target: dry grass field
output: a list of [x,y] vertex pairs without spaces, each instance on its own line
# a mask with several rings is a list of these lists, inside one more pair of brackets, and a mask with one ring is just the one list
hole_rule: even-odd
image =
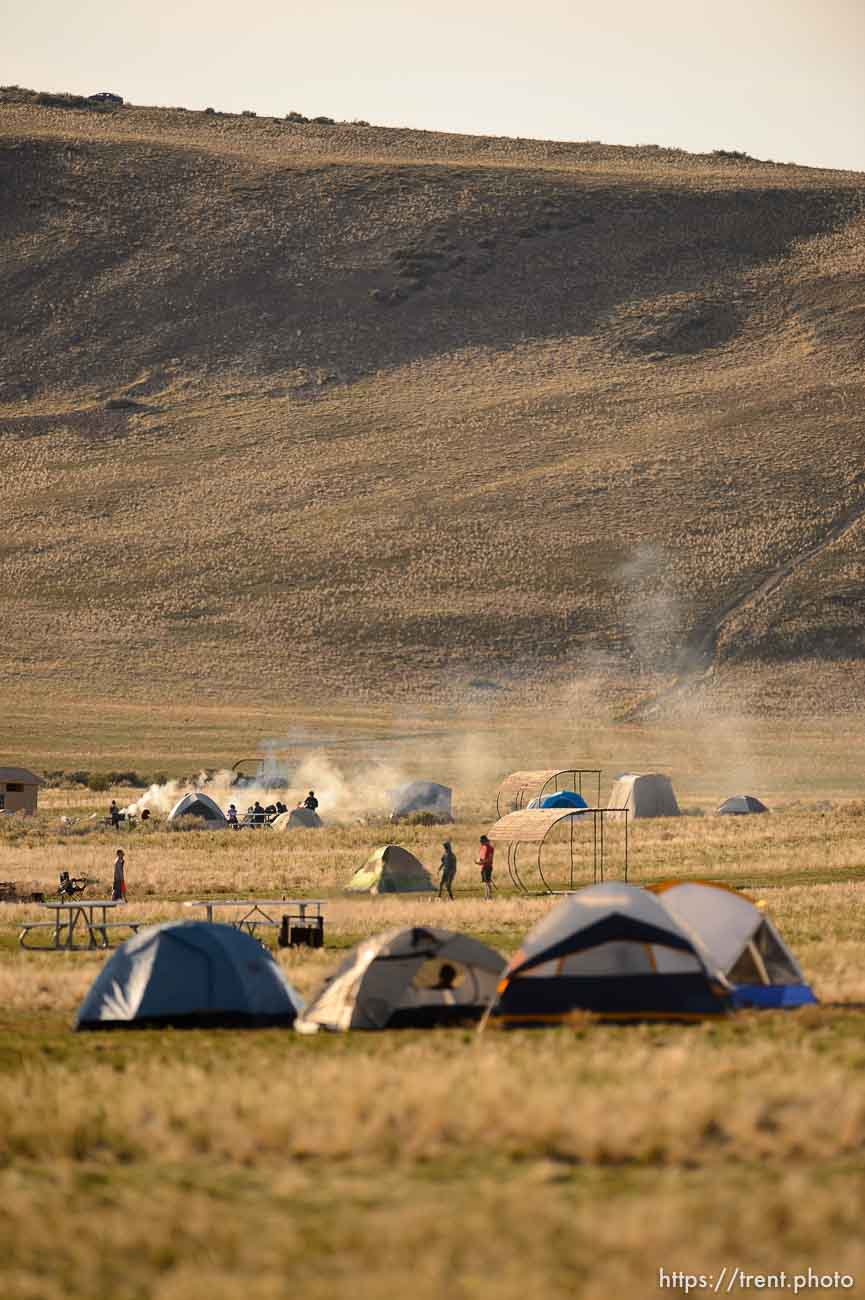
[[[863,738],[853,719],[809,728],[741,719],[725,733],[716,718],[713,736],[679,725],[598,725],[582,752],[604,766],[603,798],[616,768],[665,758],[688,816],[633,825],[630,878],[710,877],[748,888],[782,929],[823,1003],[798,1013],[743,1014],[719,1025],[605,1027],[580,1018],[561,1030],[504,1033],[461,1030],[300,1038],[283,1031],[210,1031],[72,1035],[70,1021],[103,956],[22,953],[15,932],[34,905],[4,906],[0,915],[0,1233],[4,1295],[13,1300],[180,1300],[335,1296],[485,1299],[652,1297],[661,1268],[717,1277],[724,1266],[752,1273],[843,1273],[862,1295],[865,1265],[861,1228],[865,1134],[865,966],[865,819],[858,759]],[[348,900],[340,887],[370,849],[395,834],[385,821],[334,820],[321,832],[174,833],[161,826],[116,833],[91,826],[90,814],[141,796],[132,787],[100,793],[64,786],[43,791],[37,818],[9,818],[0,830],[0,878],[50,887],[63,868],[106,882],[117,843],[128,853],[129,915],[154,922],[188,915],[185,897],[302,894],[327,898],[327,946],[323,951],[278,953],[289,979],[306,997],[354,942],[392,924],[444,924],[470,932],[509,954],[551,902],[515,896],[500,868],[498,898],[485,904],[472,863],[478,835],[491,822],[494,786],[521,747],[531,762],[568,735],[516,716],[485,734],[486,768],[468,737],[425,718],[419,734],[391,733],[368,714],[370,733],[408,769],[436,744],[441,776],[454,775],[459,817],[451,832],[461,864],[455,904],[419,899]],[[773,811],[767,818],[716,818],[711,811],[747,758]],[[438,860],[441,827],[411,826],[397,833],[430,867]],[[339,760],[344,784],[369,779],[345,742]]]
[[843,711],[861,703],[862,600],[863,176],[668,149],[481,139],[348,125],[333,126],[131,107],[105,114],[19,103],[7,90],[0,105],[0,335],[3,347],[0,575],[5,613],[0,672],[33,718],[49,685],[63,700],[298,703],[482,700],[492,685],[509,705],[542,683],[564,683],[599,671],[623,678],[631,703],[688,667],[717,667],[712,689],[765,711],[796,711],[799,687],[819,706]]
[[[742,1014],[716,1025],[607,1027],[582,1018],[556,1031],[398,1033],[306,1038],[279,1031],[72,1035],[69,1026],[103,956],[22,952],[16,932],[35,904],[0,905],[0,1295],[3,1300],[273,1300],[284,1296],[480,1300],[650,1298],[660,1273],[849,1274],[848,1293],[865,1295],[862,1156],[865,1151],[865,792],[863,786],[865,176],[679,149],[497,139],[139,107],[95,113],[0,88],[0,760],[54,774],[34,819],[0,818],[0,880],[50,891],[63,869],[107,885],[117,844],[128,851],[129,915],[154,922],[191,915],[183,900],[244,894],[325,898],[327,949],[278,955],[304,996],[358,939],[391,924],[451,924],[511,953],[551,900],[514,894],[499,854],[498,897],[483,902],[473,857],[506,772],[561,763],[603,768],[603,800],[620,770],[668,771],[686,816],[632,827],[630,879],[708,878],[750,890],[783,930],[823,1003],[795,1014]],[[139,785],[95,792],[68,774],[124,772],[180,784],[272,750],[288,755],[294,796],[314,785],[327,825],[321,832],[179,833],[160,823],[114,834],[97,824],[111,799],[138,801]],[[381,815],[387,788],[419,776],[455,786],[458,900],[347,900],[341,887],[371,849],[397,834]],[[767,800],[769,818],[713,817],[722,797],[747,791]],[[443,829],[411,825],[397,835],[434,870]],[[622,843],[611,835],[607,875],[622,873]],[[589,878],[586,832],[578,829],[580,870]]]

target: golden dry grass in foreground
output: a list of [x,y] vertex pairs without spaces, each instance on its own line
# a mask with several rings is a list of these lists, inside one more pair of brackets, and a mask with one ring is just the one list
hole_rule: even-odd
[[[724,1265],[756,1272],[840,1271],[865,1284],[861,1223],[865,1137],[865,1013],[848,1004],[865,1003],[865,819],[858,791],[856,727],[801,727],[792,746],[788,730],[751,724],[746,750],[724,730],[699,738],[690,728],[601,728],[594,739],[606,762],[664,754],[690,781],[679,797],[706,812],[745,754],[777,792],[771,817],[738,819],[692,816],[634,826],[632,879],[706,874],[750,885],[793,947],[825,1005],[796,1014],[743,1015],[719,1025],[608,1028],[577,1019],[571,1028],[530,1033],[450,1031],[299,1038],[277,1031],[72,1035],[68,1025],[104,958],[99,954],[30,954],[16,947],[15,926],[38,911],[30,904],[0,912],[0,1240],[4,1300],[236,1300],[274,1300],[289,1293],[324,1300],[349,1290],[361,1300],[414,1294],[420,1300],[511,1300],[654,1296],[660,1268],[716,1275]],[[348,824],[297,834],[78,831],[111,796],[67,789],[45,790],[37,820],[8,819],[0,837],[0,878],[50,882],[69,865],[105,880],[118,842],[129,853],[130,914],[152,922],[185,915],[182,898],[247,892],[324,894],[328,899],[327,950],[278,954],[291,981],[307,997],[349,944],[388,925],[428,923],[468,930],[508,953],[552,903],[502,894],[491,905],[479,900],[472,858],[499,771],[456,765],[463,740],[438,732],[437,742],[460,774],[461,820],[451,829],[463,866],[455,905],[420,899],[348,900],[336,892],[371,847],[396,833],[387,823]],[[547,758],[556,733],[510,720],[488,734],[498,764],[523,749]],[[434,866],[442,828],[412,826],[395,834]],[[428,720],[407,747],[428,745],[436,727]],[[71,835],[60,831],[61,812],[82,818]]]

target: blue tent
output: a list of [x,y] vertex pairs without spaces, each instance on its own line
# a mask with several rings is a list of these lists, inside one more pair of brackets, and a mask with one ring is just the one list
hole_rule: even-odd
[[291,1026],[303,1003],[288,982],[270,952],[249,935],[231,926],[199,922],[171,922],[142,930],[118,949],[99,973],[79,1009],[76,1030],[121,1027],[229,1025],[244,1026],[275,1024]]
[[528,808],[543,809],[588,809],[587,801],[579,794],[568,790],[564,790],[547,795],[537,800],[533,800],[529,803]]

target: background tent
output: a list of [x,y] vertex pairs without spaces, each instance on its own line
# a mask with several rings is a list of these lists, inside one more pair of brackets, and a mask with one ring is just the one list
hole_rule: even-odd
[[426,780],[412,782],[390,792],[393,803],[391,815],[393,819],[419,812],[426,812],[434,814],[442,821],[452,821],[452,788]]
[[409,851],[398,845],[387,845],[375,850],[361,867],[356,871],[346,886],[346,892],[376,894],[416,892],[434,892],[433,880],[421,862]]
[[588,809],[587,801],[578,793],[571,791],[561,791],[529,801],[526,809]]
[[759,799],[750,795],[736,795],[725,800],[717,809],[717,813],[721,815],[745,815],[763,813],[768,813],[768,809]]
[[620,809],[627,808],[631,817],[656,817],[679,816],[680,812],[670,779],[662,774],[625,774],[617,778],[613,786],[608,803],[608,809]]
[[183,796],[168,815],[167,821],[173,821],[185,816],[193,816],[204,820],[207,824],[207,829],[227,829],[228,823],[222,811],[212,798],[204,793],[196,792]]
[[531,930],[506,969],[492,1015],[510,1024],[557,1023],[576,1010],[587,1010],[611,1018],[667,1018],[690,1019],[724,1012],[730,1005],[727,986],[698,942],[650,892],[634,886],[617,883],[587,886],[556,906]]
[[75,1029],[169,1025],[180,1027],[238,1025],[292,1024],[303,1004],[270,953],[249,935],[233,927],[202,922],[173,922],[145,929],[124,943],[103,967],[81,1005]]
[[323,824],[318,814],[314,811],[303,807],[298,807],[290,810],[277,816],[270,825],[272,830],[283,831],[300,828],[320,828]]
[[474,939],[445,930],[419,927],[389,931],[358,944],[320,991],[295,1026],[301,1032],[314,1032],[320,1028],[334,1030],[421,1027],[478,1019],[493,999],[505,961],[499,953]]
[[813,992],[806,982],[797,961],[772,923],[748,897],[724,886],[703,882],[665,882],[649,887],[668,911],[694,934],[732,987],[734,1005],[741,1007],[792,1007],[817,1002]]

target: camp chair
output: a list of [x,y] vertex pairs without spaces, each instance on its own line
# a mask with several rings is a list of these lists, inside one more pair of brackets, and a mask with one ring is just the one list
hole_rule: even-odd
[[58,894],[61,899],[70,899],[79,894],[83,893],[89,884],[95,883],[88,878],[79,878],[71,877],[68,871],[60,872]]

